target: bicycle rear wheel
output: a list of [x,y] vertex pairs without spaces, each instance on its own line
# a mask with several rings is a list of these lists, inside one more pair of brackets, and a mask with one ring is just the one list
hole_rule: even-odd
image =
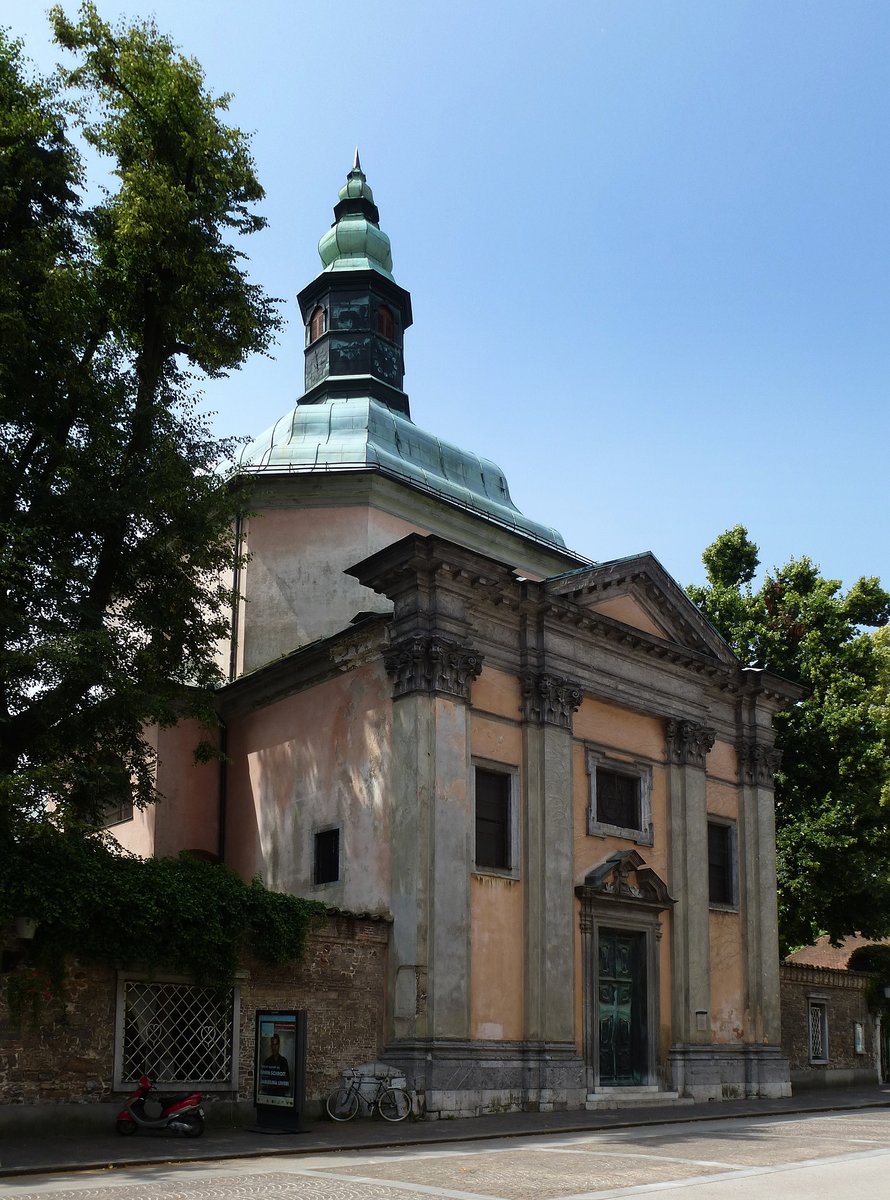
[[328,1096],[326,1102],[326,1108],[329,1115],[334,1121],[348,1121],[355,1116],[359,1108],[359,1100],[355,1090],[348,1087],[341,1087]]
[[398,1122],[403,1120],[410,1114],[412,1105],[410,1096],[406,1090],[399,1088],[387,1088],[381,1095],[378,1106],[381,1116],[389,1122]]

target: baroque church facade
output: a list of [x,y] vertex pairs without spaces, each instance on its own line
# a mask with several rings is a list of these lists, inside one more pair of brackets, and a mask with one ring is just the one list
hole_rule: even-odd
[[598,564],[569,551],[557,532],[519,514],[499,468],[416,427],[403,386],[403,338],[412,321],[410,296],[393,278],[390,245],[357,155],[319,248],[323,270],[298,296],[305,330],[305,391],[291,411],[243,451],[239,468],[253,479],[252,514],[237,532],[249,559],[240,575],[228,662],[230,682],[217,694],[226,768],[193,765],[194,731],[184,726],[157,734],[159,805],[114,832],[138,853],[205,852],[274,888],[391,919],[383,1058],[405,1073],[432,1115],[472,1114],[511,1106],[592,1107],[629,1094],[671,1092],[697,1099],[790,1094],[789,1071],[781,1052],[775,875],[773,714],[799,696],[796,688],[766,672],[745,668],[650,553]]

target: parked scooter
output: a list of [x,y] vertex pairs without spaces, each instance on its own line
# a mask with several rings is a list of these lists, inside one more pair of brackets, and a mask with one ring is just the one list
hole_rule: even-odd
[[116,1120],[117,1132],[122,1135],[131,1135],[138,1129],[170,1129],[187,1137],[199,1137],[204,1131],[205,1114],[202,1105],[202,1094],[198,1091],[170,1096],[163,1096],[155,1092],[149,1079],[143,1074],[136,1089],[129,1096],[126,1106],[118,1113]]

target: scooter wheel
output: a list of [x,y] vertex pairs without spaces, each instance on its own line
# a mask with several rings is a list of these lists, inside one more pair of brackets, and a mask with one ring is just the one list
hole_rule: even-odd
[[183,1136],[193,1138],[201,1136],[204,1131],[204,1119],[198,1112],[185,1114],[180,1120],[185,1127],[183,1130]]
[[118,1133],[123,1136],[128,1136],[134,1134],[137,1128],[136,1122],[132,1120],[120,1119],[116,1121],[116,1129]]

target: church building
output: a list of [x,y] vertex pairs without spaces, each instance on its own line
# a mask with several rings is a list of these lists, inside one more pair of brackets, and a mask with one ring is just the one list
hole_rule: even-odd
[[305,389],[294,407],[243,451],[239,469],[254,480],[251,514],[236,532],[249,559],[239,575],[231,645],[224,650],[231,681],[217,693],[226,768],[191,763],[192,730],[182,727],[157,734],[159,805],[114,832],[140,854],[199,850],[274,888],[391,919],[383,1059],[405,1073],[431,1115],[463,1115],[511,1107],[594,1107],[622,1097],[674,1092],[697,1100],[790,1094],[788,1061],[781,1055],[775,866],[773,715],[800,693],[769,672],[744,667],[650,552],[598,563],[569,550],[558,533],[518,512],[498,466],[416,427],[403,386],[405,335],[412,323],[411,296],[393,278],[390,243],[357,156],[319,246],[322,269],[297,297],[305,329]]

